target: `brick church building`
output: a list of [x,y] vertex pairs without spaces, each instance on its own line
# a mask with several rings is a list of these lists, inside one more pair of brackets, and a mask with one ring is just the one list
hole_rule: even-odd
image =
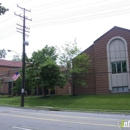
[[107,94],[111,93],[128,92],[130,91],[130,44],[130,30],[118,27],[115,26],[96,40],[94,42],[91,46],[84,51],[84,53],[88,54],[90,56],[91,62],[91,67],[89,70],[89,72],[86,77],[87,85],[86,89],[80,86],[77,86],[75,92],[76,90],[76,94]]
[[[90,47],[83,51],[83,53],[85,53],[89,55],[91,60],[91,65],[89,71],[86,75],[85,79],[87,83],[87,87],[75,86],[75,93],[78,94],[104,94],[115,93],[126,92],[130,92],[130,30],[118,27],[115,26],[96,40],[94,42]],[[10,61],[0,60],[0,78],[2,81],[4,86],[2,91],[5,92],[11,93],[12,80],[11,77],[18,69],[22,67],[22,63],[20,62]],[[56,87],[55,90],[55,94],[57,95],[68,94],[72,94],[72,90],[73,90],[69,84],[68,84],[62,88]]]

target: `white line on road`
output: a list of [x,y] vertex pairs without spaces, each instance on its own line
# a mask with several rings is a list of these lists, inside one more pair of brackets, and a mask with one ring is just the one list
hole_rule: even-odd
[[13,126],[13,128],[17,129],[26,130],[33,130],[31,129],[24,128],[20,127],[17,127]]
[[[86,117],[80,116],[75,116],[71,115],[73,116],[63,115],[49,114],[44,114],[46,113],[42,114],[43,116],[46,115],[44,116],[49,116],[53,117],[51,116],[58,117],[71,118],[78,118],[79,120],[79,118],[83,119],[87,119],[87,118],[91,119],[104,120],[110,120],[119,121],[119,119],[113,118],[109,118],[97,117],[85,116]],[[11,111],[11,112],[15,112],[16,114],[16,111]],[[41,113],[39,114],[41,115]],[[18,112],[19,112],[19,111],[18,110]],[[28,113],[29,113],[29,112],[28,111]],[[1,114],[1,113],[0,112],[0,114]],[[13,114],[14,113],[12,113],[12,114]],[[37,112],[37,114],[38,114],[38,113]]]
[[[100,126],[113,127],[117,127],[117,125],[113,124],[106,124],[102,123],[104,124],[100,123],[102,124],[98,123],[100,124],[91,122],[86,123],[88,122],[83,122],[71,121],[67,120],[69,121],[65,120],[62,120],[50,118],[43,118],[33,117],[18,115],[12,115],[4,114],[0,114],[0,115],[7,116],[15,117],[19,118],[17,117],[22,118],[31,119],[38,120],[42,120],[46,121],[44,120],[49,121],[57,122],[68,123],[74,123],[84,125],[82,124],[87,125],[85,124],[90,125],[95,125]],[[22,129],[25,130],[31,130],[29,129]]]

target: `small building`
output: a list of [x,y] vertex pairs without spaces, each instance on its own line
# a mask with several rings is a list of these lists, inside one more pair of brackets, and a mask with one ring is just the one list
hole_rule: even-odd
[[107,94],[111,93],[128,92],[130,91],[130,30],[123,28],[115,26],[96,40],[94,42],[90,47],[83,51],[85,53],[89,55],[91,60],[91,65],[88,74],[86,74],[86,78],[85,79],[87,82],[87,87],[76,86],[75,91],[76,94]]
[[0,92],[4,94],[12,95],[12,89],[10,89],[14,86],[13,83],[12,76],[18,71],[19,71],[20,68],[22,68],[22,62],[18,61],[12,61],[0,59],[0,78],[2,85],[1,91]]

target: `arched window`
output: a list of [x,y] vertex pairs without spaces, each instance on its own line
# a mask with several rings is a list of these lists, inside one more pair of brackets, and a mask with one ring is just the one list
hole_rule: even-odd
[[111,39],[109,41],[107,45],[107,55],[108,67],[109,83],[109,90],[113,92],[125,92],[129,91],[130,86],[129,81],[129,71],[128,54],[127,43],[124,38],[117,36],[119,37],[114,37]]

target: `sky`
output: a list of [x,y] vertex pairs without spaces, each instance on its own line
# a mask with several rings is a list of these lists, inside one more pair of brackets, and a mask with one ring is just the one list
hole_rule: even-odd
[[77,46],[83,50],[84,50],[94,43],[94,41],[106,32],[115,26],[118,26],[124,28],[130,29],[130,0],[11,0],[9,3],[9,0],[0,0],[1,4],[10,10],[4,14],[0,16],[0,49],[11,50],[15,52],[13,52],[7,53],[6,59],[12,59],[16,51],[20,56],[22,53],[22,34],[17,32],[16,29],[20,27],[15,24],[23,24],[23,19],[15,15],[14,16],[14,12],[19,15],[23,15],[23,10],[17,7],[17,5],[23,8],[25,8],[31,12],[26,11],[25,15],[28,19],[32,19],[32,21],[26,20],[26,27],[30,28],[30,33],[26,33],[30,36],[26,38],[27,43],[28,41],[30,46],[26,46],[26,54],[30,57],[33,52],[40,50],[46,46],[44,45],[61,47],[67,42],[73,42],[76,38]]

